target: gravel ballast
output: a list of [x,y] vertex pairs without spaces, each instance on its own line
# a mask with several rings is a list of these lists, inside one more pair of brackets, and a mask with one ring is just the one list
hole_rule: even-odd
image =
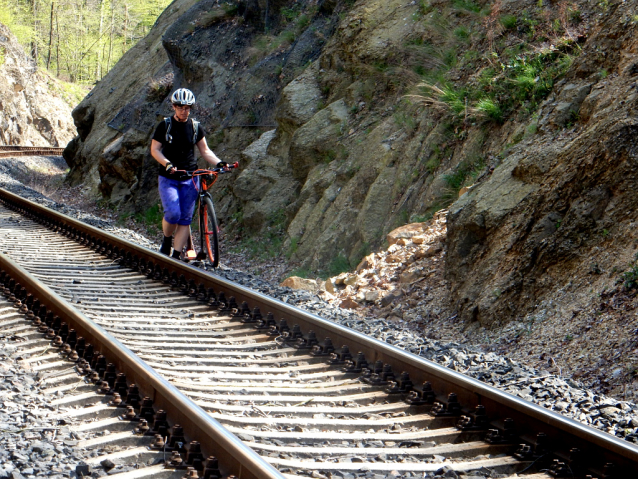
[[[266,282],[251,274],[222,266],[215,274],[363,333],[501,389],[514,395],[621,438],[638,443],[638,408],[636,404],[592,393],[570,378],[553,375],[546,371],[535,369],[493,353],[422,337],[402,323],[373,318],[364,318],[355,312],[332,306],[310,292],[289,289]],[[17,361],[19,343],[14,337],[0,337],[0,352],[3,359],[0,368],[0,477],[35,477],[32,454],[47,462],[48,477],[75,477],[75,465],[82,459],[59,438],[66,433],[56,424],[48,424],[42,413],[46,408],[46,399],[42,397],[37,375],[22,369]],[[111,222],[51,200],[16,180],[14,174],[47,161],[52,169],[63,167],[64,161],[59,158],[22,157],[17,159],[0,159],[0,186],[14,193],[145,247],[156,249],[156,245],[139,233],[115,225]]]

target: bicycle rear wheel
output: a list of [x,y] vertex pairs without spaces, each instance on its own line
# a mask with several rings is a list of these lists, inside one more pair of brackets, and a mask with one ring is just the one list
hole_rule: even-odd
[[201,250],[207,253],[210,262],[215,269],[219,264],[219,246],[217,222],[212,200],[211,197],[204,197],[200,206],[200,244]]

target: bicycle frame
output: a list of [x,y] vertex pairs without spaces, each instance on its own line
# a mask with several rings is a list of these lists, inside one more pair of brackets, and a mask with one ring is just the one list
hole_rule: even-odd
[[[224,168],[206,169],[200,169],[192,171],[178,170],[177,171],[189,175],[193,180],[193,186],[198,188],[198,204],[197,208],[199,220],[200,250],[195,259],[200,261],[206,259],[207,255],[213,267],[217,267],[219,263],[219,251],[218,228],[213,203],[212,197],[209,191],[213,184],[217,181],[218,175],[230,172],[230,170],[239,167],[238,161]],[[189,241],[194,250],[194,242],[191,234]],[[194,177],[200,177],[199,186],[196,185]]]

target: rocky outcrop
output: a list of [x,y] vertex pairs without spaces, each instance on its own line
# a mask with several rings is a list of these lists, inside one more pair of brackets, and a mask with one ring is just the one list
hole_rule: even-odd
[[64,146],[75,136],[71,115],[71,108],[62,98],[59,84],[45,72],[37,68],[34,61],[27,56],[15,38],[4,25],[0,24],[0,144],[7,145],[38,146]]
[[[133,48],[73,113],[79,134],[66,150],[73,180],[89,182],[106,197],[124,207],[145,210],[157,201],[153,163],[147,154],[149,138],[157,122],[170,112],[167,97],[176,86],[191,87],[200,101],[192,114],[202,121],[209,143],[223,160],[241,159],[241,173],[224,177],[215,188],[222,223],[232,217],[239,233],[256,236],[272,227],[284,232],[286,253],[297,265],[316,271],[331,271],[335,260],[353,266],[386,239],[386,234],[409,221],[421,224],[443,206],[450,205],[446,280],[461,318],[488,324],[531,311],[557,288],[570,289],[569,277],[583,279],[599,252],[618,269],[631,257],[634,233],[630,226],[635,176],[631,140],[634,131],[635,47],[628,28],[636,2],[602,7],[579,1],[576,26],[567,23],[560,6],[551,4],[546,12],[565,30],[566,44],[537,44],[548,54],[535,60],[549,62],[561,55],[574,64],[549,81],[541,99],[529,97],[508,117],[491,117],[469,105],[469,96],[453,118],[450,104],[435,96],[420,104],[405,102],[404,94],[419,80],[418,71],[456,60],[445,52],[471,59],[460,69],[445,69],[446,81],[477,87],[491,78],[476,78],[477,71],[489,72],[489,59],[472,59],[475,49],[488,52],[491,35],[504,35],[502,45],[539,33],[522,20],[506,39],[506,30],[478,19],[468,4],[450,6],[448,2],[407,2],[396,0],[293,2],[271,2],[268,18],[262,1],[220,3],[213,0],[178,0],[162,15],[150,35]],[[510,13],[522,19],[537,6],[537,1],[499,3],[493,17]],[[276,12],[284,7],[287,14],[301,7],[308,18],[295,24],[294,41],[279,33],[293,31]],[[459,177],[477,181],[458,201]],[[467,42],[446,51],[451,33]],[[501,60],[516,62],[512,51],[500,50]],[[407,271],[402,284],[410,284],[416,271]],[[465,30],[452,28],[463,18]],[[536,85],[541,75],[524,80]],[[502,79],[513,86],[522,79]],[[593,34],[586,29],[600,21]]]
[[[517,145],[487,181],[478,185],[452,205],[448,218],[447,278],[454,286],[452,294],[462,318],[491,326],[530,314],[552,314],[569,318],[617,280],[633,259],[638,241],[635,224],[635,212],[638,207],[638,151],[635,146],[638,123],[637,58],[632,54],[638,47],[635,35],[619,26],[631,20],[635,2],[614,7],[593,34],[567,76],[541,108],[539,125],[543,130],[540,134]],[[575,126],[571,131],[554,129],[566,124],[568,113]],[[610,72],[602,77],[600,71]]]
[[163,117],[171,115],[169,96],[176,87],[188,87],[199,100],[191,115],[198,119],[207,133],[207,139],[220,157],[232,161],[239,158],[244,149],[259,138],[263,129],[275,128],[274,113],[282,88],[294,78],[293,72],[298,72],[318,55],[336,20],[322,9],[318,9],[310,24],[306,25],[292,44],[275,49],[272,53],[265,51],[272,47],[254,43],[261,41],[265,27],[276,28],[279,9],[296,3],[291,1],[270,2],[268,8],[259,1],[240,1],[234,4],[212,0],[179,0],[172,3],[159,18],[151,32],[127,53],[74,111],[74,118],[79,134],[68,146],[64,156],[71,167],[70,178],[72,182],[86,182],[105,197],[124,208],[143,210],[157,202],[155,161],[148,155],[150,139],[156,125]]

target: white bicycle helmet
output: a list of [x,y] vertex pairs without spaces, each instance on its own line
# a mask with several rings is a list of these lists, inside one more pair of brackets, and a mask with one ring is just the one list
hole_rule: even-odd
[[176,90],[171,97],[171,102],[176,105],[191,105],[195,104],[195,97],[193,93],[189,90],[184,88],[179,88],[181,89]]

